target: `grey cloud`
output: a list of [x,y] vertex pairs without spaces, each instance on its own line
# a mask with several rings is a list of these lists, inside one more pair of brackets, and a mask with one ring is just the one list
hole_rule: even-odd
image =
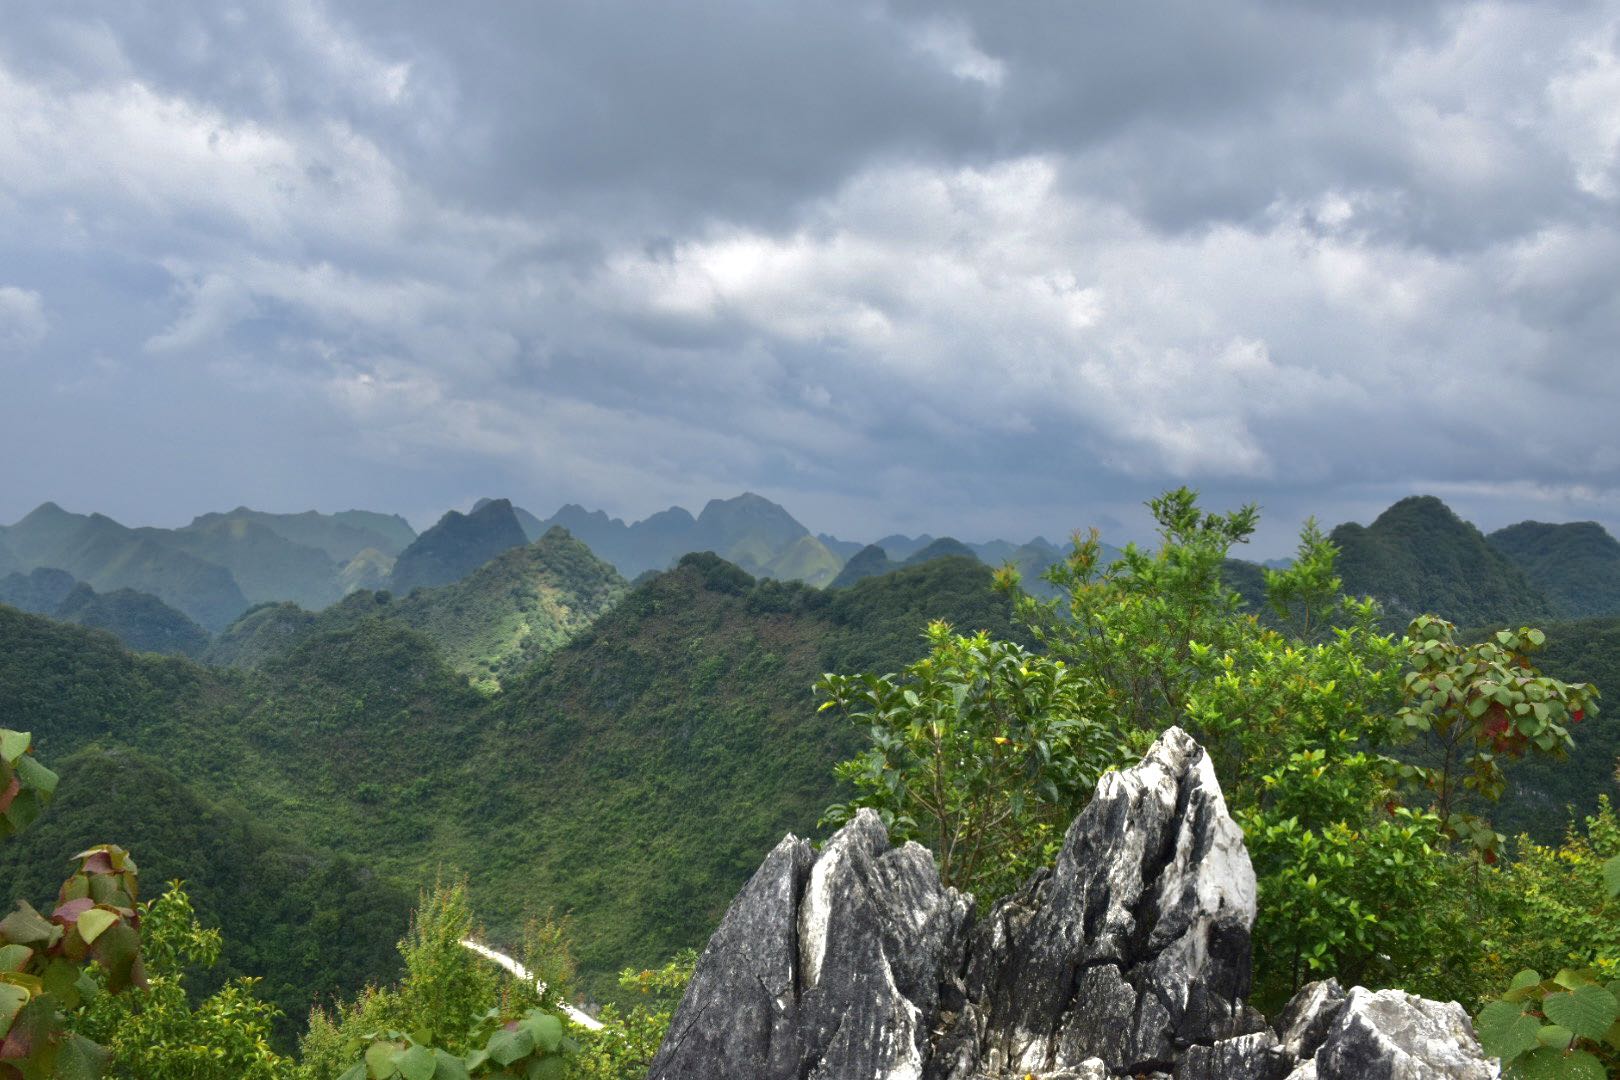
[[1362,517],[1414,488],[1442,494],[1487,523],[1504,515],[1620,519],[1620,464],[1607,413],[1617,396],[1620,157],[1620,3],[1239,3],[1220,5],[607,4],[461,9],[441,4],[141,4],[84,17],[39,0],[15,5],[0,65],[0,456],[40,459],[0,495],[0,521],[50,497],[140,518],[264,500],[273,509],[368,504],[422,518],[497,490],[544,511],[567,499],[633,515],[750,487],[783,500],[814,527],[862,537],[890,531],[1055,537],[1094,518],[1142,529],[1141,498],[1185,479],[1227,504],[1260,499],[1276,551],[1302,516]]

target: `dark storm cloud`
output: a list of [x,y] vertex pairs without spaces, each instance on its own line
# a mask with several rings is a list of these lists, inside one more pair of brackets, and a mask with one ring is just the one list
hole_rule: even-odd
[[482,494],[509,493],[542,513],[566,498],[634,515],[752,487],[783,500],[812,526],[864,537],[901,529],[1020,536],[1107,519],[1140,528],[1139,501],[1168,483],[1194,482],[1219,501],[1267,504],[1274,550],[1303,515],[1364,518],[1411,489],[1437,492],[1489,525],[1523,517],[1620,519],[1620,451],[1612,435],[1620,260],[1620,3],[1183,3],[1145,5],[789,3],[501,5],[148,2],[85,13],[38,1],[10,5],[0,59],[0,453],[11,463],[0,520],[48,497],[149,521],[250,501],[276,508],[365,504],[426,517]]

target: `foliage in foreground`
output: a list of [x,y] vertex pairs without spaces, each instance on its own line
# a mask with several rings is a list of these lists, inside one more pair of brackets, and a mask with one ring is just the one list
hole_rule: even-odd
[[[108,1051],[68,1026],[66,1014],[98,991],[114,993],[145,983],[140,954],[137,866],[122,848],[102,844],[73,856],[78,866],[59,891],[56,905],[47,919],[23,899],[0,923],[0,1080],[94,1080],[106,1066]],[[31,734],[0,727],[0,810],[9,836],[32,822],[52,797],[57,777],[31,757]],[[102,973],[99,988],[86,969],[93,965]]]
[[1620,828],[1606,799],[1598,815],[1589,820],[1585,837],[1573,832],[1564,845],[1553,850],[1527,843],[1518,875],[1523,897],[1534,913],[1530,922],[1559,936],[1539,943],[1554,962],[1569,961],[1546,980],[1534,967],[1518,971],[1499,1000],[1488,1003],[1477,1016],[1476,1027],[1487,1052],[1502,1059],[1509,1077],[1536,1080],[1541,1077],[1602,1078],[1620,1066],[1620,936]]
[[96,993],[73,1021],[74,1029],[101,1043],[112,1054],[107,1076],[119,1080],[293,1080],[294,1064],[274,1051],[269,1038],[278,1010],[256,996],[256,978],[241,977],[193,1005],[186,990],[186,970],[211,967],[221,954],[220,931],[201,927],[186,891],[179,882],[172,882],[165,893],[141,908],[143,957],[148,975],[147,986],[119,995]]
[[406,973],[395,987],[371,987],[353,1002],[339,1005],[333,1013],[314,1011],[302,1048],[301,1076],[313,1080],[384,1080],[394,1076],[410,1080],[459,1080],[463,1077],[541,1078],[568,1075],[567,1064],[579,1047],[556,1012],[569,988],[556,980],[567,976],[572,966],[561,928],[549,920],[532,922],[524,950],[530,971],[543,972],[553,981],[538,984],[511,978],[464,947],[461,942],[482,937],[471,910],[465,882],[440,883],[423,895],[408,934],[399,946]]
[[[1077,538],[1070,558],[1048,575],[1066,594],[1061,600],[1018,599],[1017,613],[1045,650],[1039,657],[986,638],[953,639],[943,627],[930,630],[934,654],[899,677],[826,677],[820,692],[869,728],[870,748],[840,768],[860,792],[833,817],[867,805],[934,842],[942,865],[987,903],[1048,854],[1064,798],[1088,790],[1100,769],[1140,748],[1171,724],[1181,724],[1206,747],[1246,837],[1261,889],[1255,939],[1257,1005],[1275,1008],[1305,980],[1331,975],[1476,1002],[1491,990],[1480,957],[1491,933],[1507,945],[1516,934],[1502,874],[1492,869],[1504,842],[1484,813],[1505,788],[1503,763],[1525,756],[1561,757],[1572,744],[1569,727],[1596,711],[1596,690],[1541,675],[1530,657],[1546,640],[1539,629],[1506,630],[1477,645],[1459,644],[1448,621],[1420,616],[1402,639],[1382,632],[1378,604],[1343,596],[1333,543],[1307,521],[1293,565],[1263,573],[1269,607],[1264,620],[1246,612],[1222,578],[1232,547],[1253,533],[1258,512],[1207,513],[1185,487],[1149,502],[1162,538],[1156,551],[1130,547],[1104,567],[1096,534]],[[1000,583],[1012,591],[1019,581],[1009,568]]]
[[1123,741],[1096,720],[1095,684],[1079,677],[1062,661],[980,634],[955,636],[946,623],[936,621],[927,628],[930,653],[897,676],[827,676],[817,685],[825,709],[835,706],[867,730],[872,746],[836,771],[859,792],[854,803],[831,806],[824,820],[841,825],[861,806],[876,808],[895,840],[919,840],[934,851],[944,883],[990,898],[1006,893],[1054,855],[1068,824],[1089,799],[1099,774],[1123,760]]

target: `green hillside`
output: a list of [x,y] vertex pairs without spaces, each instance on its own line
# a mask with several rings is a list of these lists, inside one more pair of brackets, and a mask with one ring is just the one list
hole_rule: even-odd
[[222,632],[207,654],[208,663],[252,670],[284,656],[313,638],[353,628],[366,619],[387,618],[418,631],[434,644],[450,667],[485,692],[497,690],[502,682],[557,648],[623,595],[627,585],[614,569],[558,527],[534,543],[508,549],[461,580],[448,585],[418,589],[403,599],[388,592],[359,591],[315,615],[292,604],[264,605],[251,610]]
[[1522,570],[1531,583],[1545,595],[1559,618],[1571,618],[1620,614],[1620,543],[1596,522],[1555,524],[1527,521],[1490,533],[1486,540]]
[[316,623],[316,615],[291,603],[271,603],[254,606],[217,635],[202,658],[212,666],[255,669],[272,658],[283,655],[311,633]]
[[88,585],[81,583],[72,590],[53,613],[53,617],[82,626],[111,632],[128,648],[134,651],[200,657],[209,646],[209,634],[192,620],[152,595],[127,589],[98,593]]
[[627,585],[614,568],[560,528],[554,528],[534,543],[510,549],[458,582],[435,589],[420,590],[396,604],[390,613],[422,632],[439,646],[451,666],[485,690],[497,690],[501,683],[566,642],[624,594]]
[[155,896],[169,880],[183,880],[203,922],[222,928],[225,946],[221,964],[206,974],[205,988],[245,973],[264,977],[261,992],[286,1014],[277,1032],[289,1047],[313,1004],[394,976],[399,963],[394,944],[403,934],[412,898],[359,863],[297,845],[254,821],[245,812],[207,800],[161,764],[130,751],[89,748],[52,763],[61,776],[57,800],[32,828],[0,848],[0,879],[12,883],[10,895],[26,897],[42,908],[54,898],[72,854],[98,843],[118,843],[135,854],[147,896]]
[[763,569],[764,575],[781,580],[801,581],[816,587],[827,586],[838,574],[842,565],[841,561],[819,538],[807,534],[800,537],[770,559]]
[[891,560],[884,548],[874,544],[866,546],[850,557],[838,574],[830,583],[831,588],[846,588],[864,579],[891,572],[899,565]]
[[471,819],[479,823],[484,875],[516,881],[533,874],[539,894],[573,912],[576,943],[583,965],[596,972],[647,963],[676,948],[701,942],[764,853],[788,830],[809,834],[835,790],[830,768],[860,744],[861,732],[816,709],[809,687],[824,670],[895,669],[920,654],[920,629],[927,618],[944,617],[963,627],[1010,633],[1006,603],[989,589],[990,571],[966,559],[942,560],[826,594],[795,583],[758,581],[711,555],[690,555],[676,569],[643,585],[496,702],[474,759],[476,771],[489,780]]
[[0,602],[30,613],[53,615],[78,584],[71,574],[55,568],[41,567],[27,573],[13,572],[0,579]]
[[[862,734],[814,708],[809,687],[824,670],[895,669],[920,654],[920,627],[931,616],[1007,635],[1007,602],[989,589],[989,569],[966,559],[942,559],[828,594],[799,584],[758,581],[712,556],[691,556],[676,571],[653,578],[492,700],[470,688],[428,637],[390,614],[397,601],[360,593],[306,621],[293,608],[265,606],[242,621],[291,639],[292,647],[265,651],[255,671],[208,670],[182,660],[130,655],[110,637],[0,608],[0,716],[37,734],[42,757],[56,761],[94,745],[129,748],[165,763],[202,799],[232,802],[291,844],[364,857],[368,867],[411,890],[441,871],[470,871],[480,911],[497,935],[512,935],[529,906],[550,905],[569,912],[583,961],[595,979],[624,965],[651,963],[678,947],[700,944],[738,886],[786,829],[810,832],[835,789],[830,767],[857,745]],[[118,819],[90,806],[86,828],[108,834]]]
[[1392,629],[1402,630],[1419,613],[1435,614],[1461,625],[1520,624],[1544,621],[1552,616],[1552,605],[1531,583],[1522,570],[1488,542],[1475,526],[1463,521],[1435,497],[1415,496],[1395,502],[1368,527],[1350,522],[1336,527],[1329,537],[1341,549],[1337,567],[1347,594],[1375,596],[1383,605]]

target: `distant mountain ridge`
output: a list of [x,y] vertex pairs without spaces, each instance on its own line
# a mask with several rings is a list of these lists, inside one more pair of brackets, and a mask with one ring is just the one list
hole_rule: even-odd
[[509,500],[500,499],[483,501],[469,514],[449,510],[435,525],[418,536],[396,559],[387,586],[393,591],[404,595],[417,588],[445,585],[458,581],[509,549],[527,544],[528,540]]
[[[799,581],[815,586],[849,585],[860,578],[914,564],[914,557],[928,549],[938,558],[948,554],[969,555],[993,567],[1011,561],[1023,572],[1026,586],[1042,592],[1041,572],[1064,556],[1064,550],[1040,536],[1023,545],[1004,540],[965,544],[948,537],[890,535],[871,546],[811,531],[780,505],[752,492],[731,498],[710,500],[696,517],[677,505],[633,523],[569,503],[544,520],[518,507],[515,512],[531,541],[553,526],[561,526],[615,566],[624,577],[633,581],[647,572],[670,569],[684,554],[709,550],[758,577]],[[872,546],[882,548],[887,563],[875,564],[866,555],[868,574],[858,566],[852,574],[845,574],[847,564]],[[1105,560],[1116,557],[1119,549],[1104,545]],[[943,539],[961,549],[932,548]]]
[[[220,632],[251,606],[287,602],[318,612],[356,590],[389,589],[399,593],[458,582],[506,551],[538,540],[559,525],[629,580],[672,567],[688,552],[711,551],[756,577],[841,587],[933,557],[969,555],[992,567],[1013,563],[1030,592],[1052,595],[1041,575],[1067,552],[1041,536],[1022,544],[1000,539],[970,544],[936,536],[892,534],[869,546],[812,531],[780,505],[753,492],[709,501],[696,516],[678,505],[632,523],[570,503],[544,520],[507,500],[481,499],[467,515],[452,511],[419,537],[402,516],[367,511],[273,513],[246,508],[200,515],[181,528],[127,527],[101,514],[76,514],[47,502],[13,525],[0,528],[0,576],[57,568],[104,596],[126,589],[152,596],[210,632]],[[1598,524],[1521,522],[1485,536],[1434,497],[1413,496],[1390,506],[1369,526],[1345,522],[1331,533],[1342,549],[1340,569],[1348,590],[1380,598],[1392,630],[1421,609],[1467,624],[1620,614],[1620,544]],[[1227,575],[1253,607],[1263,602],[1261,564],[1233,562]],[[30,609],[54,614],[54,603],[31,602]],[[1120,550],[1104,544],[1101,560],[1111,562]]]
[[254,603],[289,600],[314,610],[326,606],[354,587],[380,584],[392,568],[393,556],[416,538],[408,523],[398,516],[354,510],[328,515],[312,511],[296,514],[273,514],[240,507],[230,512],[201,515],[182,528],[127,527],[102,514],[76,514],[48,501],[11,526],[0,527],[0,575],[48,568],[62,570],[104,595],[128,588],[155,597],[208,630],[219,631]]
[[69,513],[53,503],[46,503],[4,531],[3,540],[27,568],[56,567],[99,590],[109,591],[124,588],[150,593],[210,630],[222,628],[247,606],[247,600],[229,570],[99,514],[83,515]]
[[527,512],[521,516],[531,540],[553,526],[562,526],[601,557],[614,564],[625,578],[634,578],[650,570],[667,570],[685,554],[710,550],[756,576],[826,585],[836,576],[844,560],[778,504],[747,491],[735,498],[710,500],[696,518],[681,507],[672,507],[633,524],[569,503],[543,522]]

